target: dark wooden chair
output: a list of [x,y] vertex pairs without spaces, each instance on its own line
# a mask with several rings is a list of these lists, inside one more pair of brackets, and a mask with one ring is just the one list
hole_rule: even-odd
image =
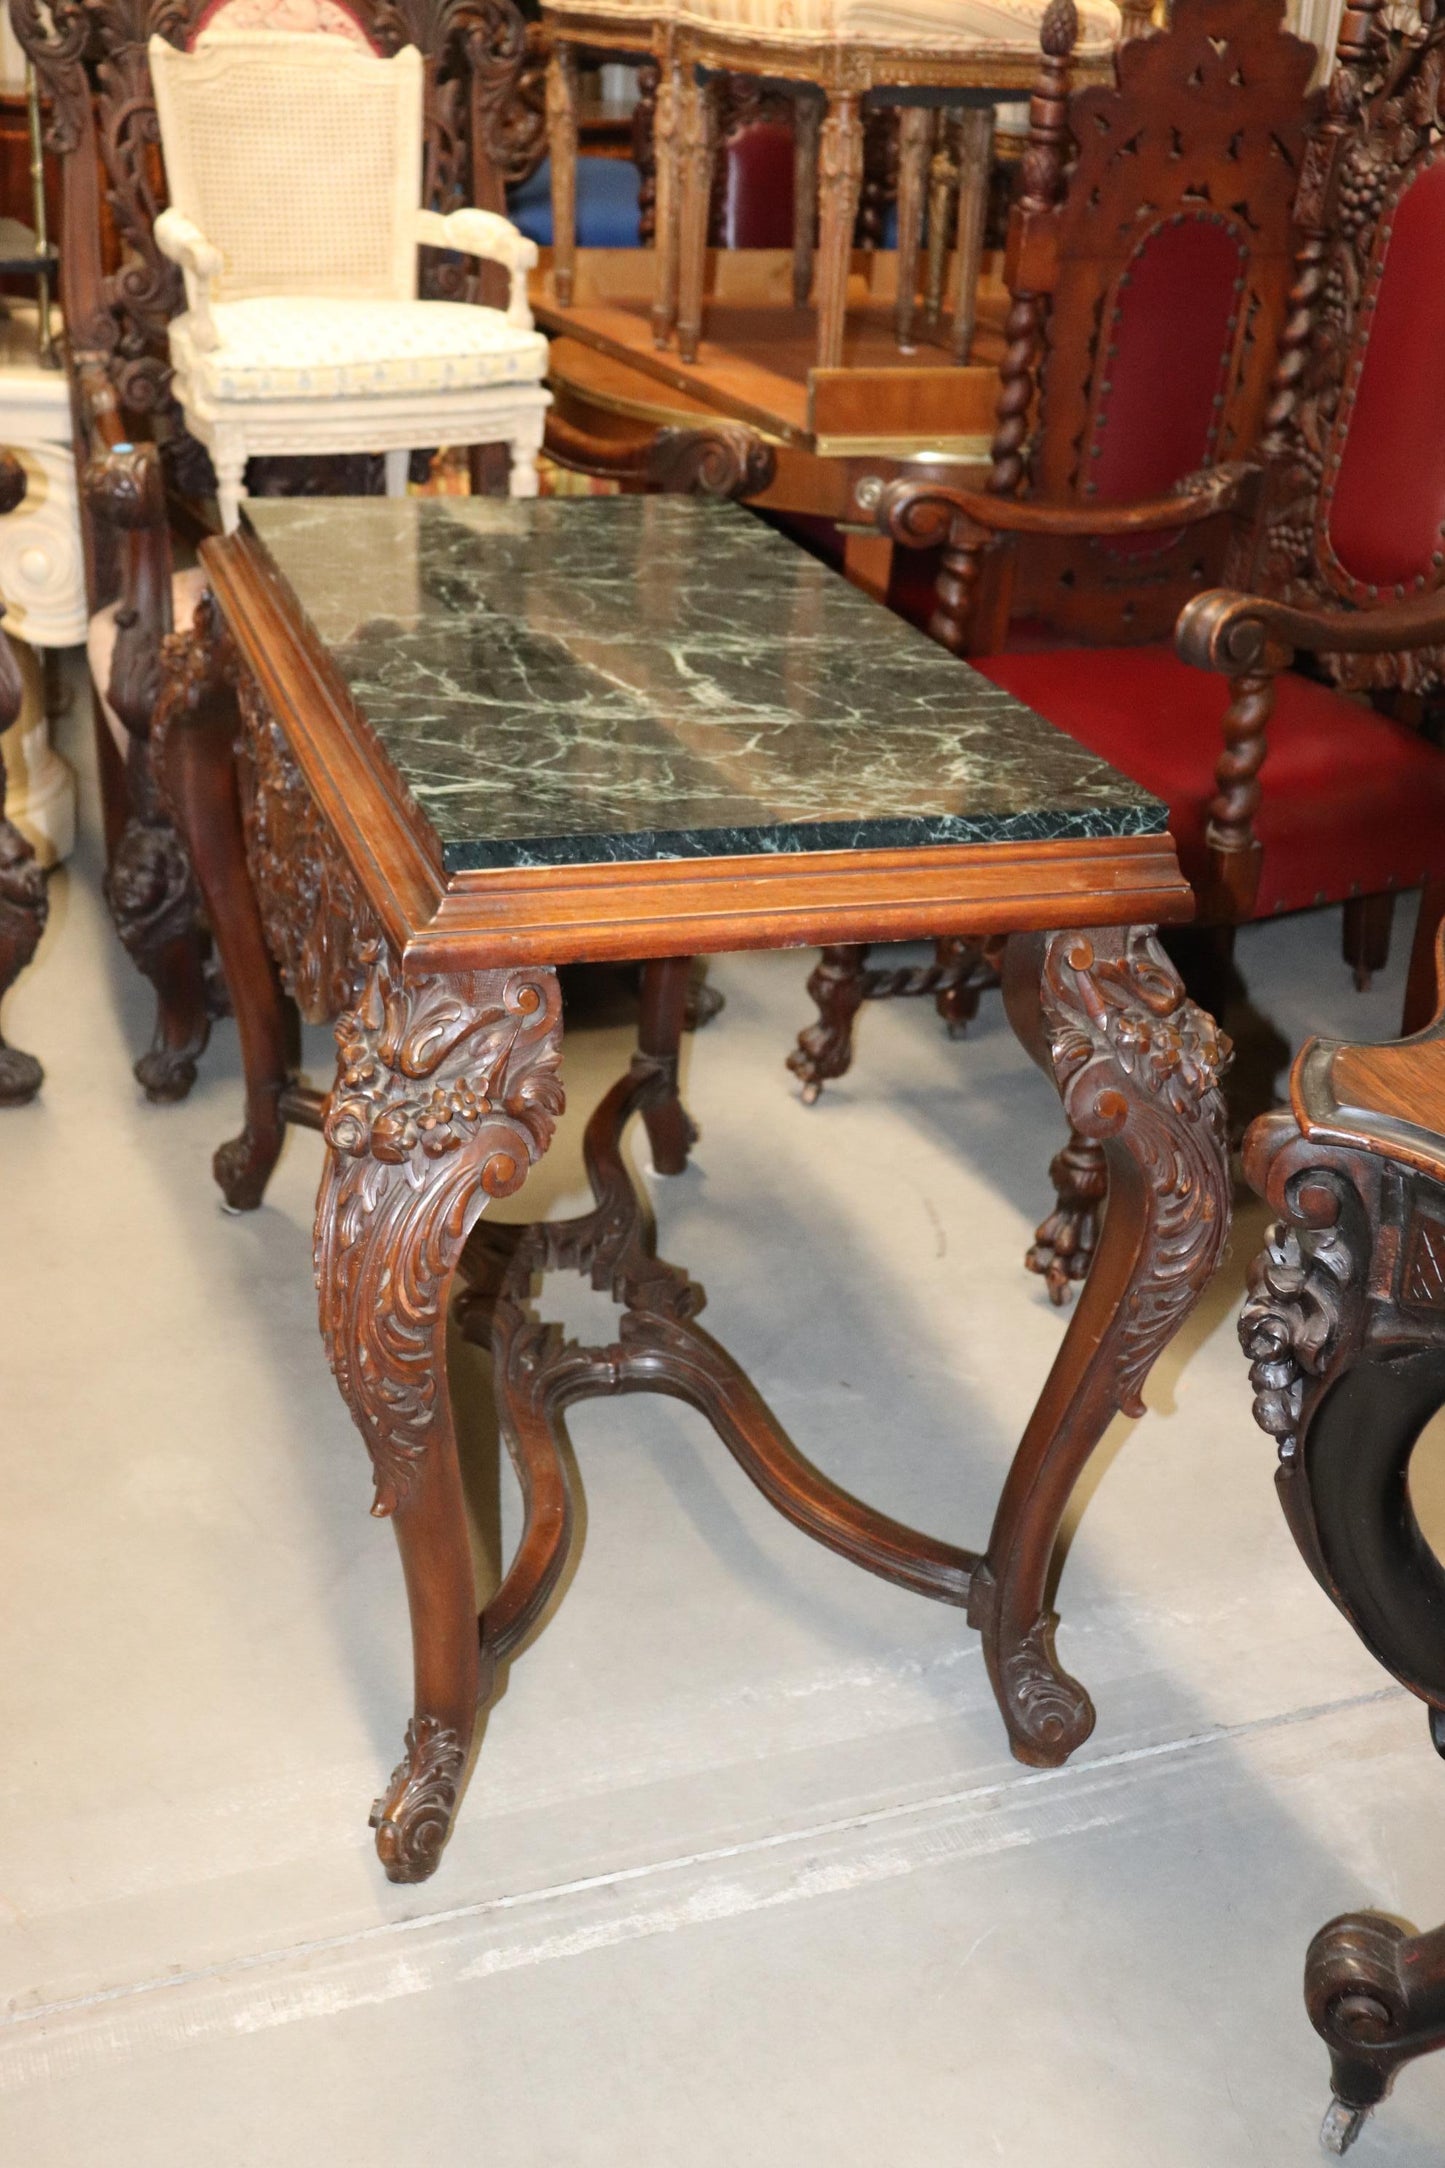
[[[170,389],[166,326],[183,301],[178,270],[157,249],[152,228],[166,200],[146,46],[153,33],[185,46],[218,14],[212,0],[14,0],[12,19],[49,103],[49,140],[62,169],[62,295],[76,403],[96,722],[107,847],[106,896],[122,942],[157,991],[157,1030],[135,1073],[151,1100],[177,1100],[191,1088],[213,1017],[227,1005],[190,869],[152,776],[148,742],[165,637],[189,624],[202,583],[178,564],[212,525],[210,462],[184,428]],[[426,60],[425,195],[432,208],[505,209],[505,187],[540,157],[544,127],[524,22],[511,0],[340,0],[368,43],[383,53],[412,42]],[[546,448],[560,463],[639,487],[696,487],[734,493],[766,483],[767,454],[750,432],[730,427],[596,440],[558,421]],[[331,458],[253,462],[249,485],[258,493],[344,493],[381,486],[379,461]],[[438,297],[496,299],[497,269],[426,250],[422,291]],[[497,447],[472,447],[472,488],[506,487]]]
[[[1364,0],[1345,16],[1335,72],[1310,134],[1296,207],[1300,254],[1255,471],[1217,468],[1185,485],[1185,503],[1214,485],[1233,494],[1236,511],[1229,573],[1237,588],[1194,595],[1180,614],[1174,650],[1159,642],[1089,647],[1023,640],[1002,652],[1020,600],[1040,597],[1022,573],[1026,552],[992,543],[1041,532],[1053,546],[1073,512],[1045,502],[900,491],[884,513],[909,533],[946,519],[949,531],[939,628],[989,674],[1163,798],[1205,929],[1194,952],[1195,996],[1218,1008],[1228,987],[1234,928],[1243,921],[1318,904],[1345,902],[1347,954],[1361,976],[1383,961],[1394,892],[1425,886],[1405,1029],[1414,1028],[1434,927],[1445,908],[1445,757],[1422,729],[1440,703],[1445,616],[1436,593],[1445,564],[1445,436],[1437,387],[1445,201],[1436,95],[1445,27],[1386,28],[1378,0]],[[1041,1231],[1033,1261],[1058,1286],[1085,1267],[1103,1175],[1076,1139],[1056,1164],[1061,1209]],[[1163,524],[1165,512],[1105,511],[1120,542]],[[1039,338],[1027,306],[1016,301],[1011,334],[1022,362]],[[1123,340],[1100,352],[1113,397]],[[1007,395],[996,481],[1008,488]],[[1039,250],[1032,212],[1021,222],[1020,252]],[[1079,435],[1081,461],[1100,443],[1092,422]],[[969,618],[973,593],[984,596],[982,617]],[[1011,368],[1022,401],[1031,380]]]
[[[1445,1012],[1420,1034],[1397,1045],[1359,1047],[1310,1042],[1294,1064],[1290,1108],[1255,1122],[1246,1143],[1246,1171],[1253,1186],[1281,1215],[1253,1267],[1239,1334],[1251,1367],[1255,1418],[1278,1446],[1277,1488],[1293,1535],[1311,1571],[1378,1660],[1427,1704],[1432,1742],[1445,1755],[1445,1568],[1429,1546],[1415,1517],[1408,1478],[1412,1451],[1431,1417],[1445,1404]],[[1341,2153],[1407,2061],[1445,2045],[1445,1928],[1414,1936],[1395,1920],[1366,1912],[1336,1918],[1313,1939],[1304,1983],[1310,2015],[1331,2053],[1334,2099],[1325,2124],[1325,2143]]]
[[[1120,47],[1114,87],[1070,91],[1075,22],[1071,0],[1057,0],[1045,20],[1028,144],[1010,217],[1005,277],[1012,296],[988,495],[980,499],[921,483],[891,489],[876,514],[898,541],[932,549],[921,584],[902,557],[892,599],[952,649],[1005,671],[1026,655],[1087,647],[1089,673],[1156,655],[1187,599],[1219,580],[1244,484],[1236,466],[1254,453],[1263,423],[1293,265],[1292,210],[1302,164],[1314,48],[1282,32],[1282,0],[1177,0],[1169,29]],[[964,1027],[992,978],[974,945],[949,943],[928,968],[870,970],[859,948],[828,951],[809,985],[820,1013],[788,1060],[809,1100],[850,1065],[853,1021],[861,1002],[903,994],[932,996],[952,1031]],[[1022,697],[1042,705],[1031,680]]]
[[[28,842],[5,816],[5,767],[0,760],[0,999],[33,956],[46,922],[48,903],[45,876]],[[41,1065],[32,1055],[7,1045],[0,1037],[0,1106],[24,1104],[34,1098],[44,1080]],[[0,733],[18,720],[23,702],[23,682],[8,639],[0,629]],[[0,515],[9,514],[23,501],[26,491],[26,471],[10,451],[0,451]]]

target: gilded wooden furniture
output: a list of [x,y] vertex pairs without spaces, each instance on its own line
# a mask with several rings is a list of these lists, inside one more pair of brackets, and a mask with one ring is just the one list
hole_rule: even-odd
[[[676,332],[683,358],[695,359],[702,328],[707,210],[717,126],[712,76],[732,70],[801,83],[819,94],[816,151],[818,230],[817,281],[818,365],[828,369],[842,364],[850,258],[862,179],[864,100],[901,106],[900,245],[916,273],[930,101],[965,102],[964,93],[1024,93],[1036,74],[1040,28],[1048,11],[999,6],[991,0],[819,0],[800,10],[790,1],[676,0],[675,47],[682,103],[672,152],[679,228]],[[1113,0],[1085,0],[1076,35],[1081,63],[1101,70],[1119,39],[1122,17]],[[965,310],[978,274],[972,227],[964,236],[972,260],[959,268]],[[799,163],[812,165],[811,146],[800,137]],[[981,189],[969,199],[981,214]]]
[[[1109,699],[1116,681],[1122,728],[1172,740],[1172,708],[1151,687],[1149,671],[1170,671],[1196,697],[1211,690],[1161,648],[1182,606],[1223,571],[1232,510],[1248,502],[1243,462],[1259,440],[1285,315],[1293,253],[1292,208],[1302,164],[1313,48],[1280,31],[1280,9],[1245,0],[1178,0],[1168,29],[1120,49],[1115,85],[1071,90],[1074,18],[1067,0],[1051,11],[1010,228],[1006,274],[1011,300],[987,488],[973,493],[910,480],[875,489],[870,500],[880,526],[905,543],[944,545],[930,630],[1045,713],[1050,670]],[[810,986],[820,1013],[789,1058],[808,1098],[849,1066],[853,1019],[861,1002],[900,993],[932,994],[955,1029],[966,1022],[986,977],[977,952],[952,945],[926,971],[870,971],[858,949],[825,954]],[[1097,1155],[1073,1143],[1056,1163],[1062,1206],[1041,1231],[1032,1259],[1059,1302],[1087,1266],[1103,1183]]]
[[[5,767],[0,760],[0,1000],[30,960],[44,930],[48,908],[45,876],[30,845],[5,815]],[[38,1060],[0,1039],[0,1106],[23,1104],[34,1098],[44,1078]],[[20,716],[24,686],[7,637],[0,629],[0,732],[10,727]],[[12,452],[0,450],[0,517],[14,512],[24,499],[27,485],[26,470]]]
[[[195,585],[173,591],[167,492],[138,464],[132,446],[156,443],[164,454],[171,501],[190,502],[181,524],[188,537],[203,529],[214,478],[172,395],[166,334],[183,301],[181,276],[157,245],[156,110],[146,51],[153,34],[187,48],[205,21],[270,21],[275,0],[115,0],[12,0],[11,22],[38,75],[62,179],[60,289],[74,394],[98,749],[107,847],[106,895],[122,942],[157,991],[155,1041],[135,1066],[148,1097],[163,1102],[188,1092],[215,1012],[225,1001],[185,858],[150,783],[147,747],[162,641],[174,624],[188,621]],[[525,26],[508,0],[289,0],[286,19],[295,26],[311,13],[315,30],[387,53],[415,44],[426,63],[424,201],[440,213],[468,203],[503,209],[503,180],[541,127],[519,96],[526,53]],[[456,260],[424,253],[423,292],[454,300],[473,290]]]
[[[1277,1488],[1293,1535],[1316,1578],[1379,1661],[1427,1704],[1432,1742],[1445,1755],[1445,1572],[1414,1517],[1409,1479],[1412,1451],[1429,1420],[1445,1403],[1445,1017],[1438,1013],[1423,1034],[1396,1045],[1360,1047],[1311,1041],[1294,1064],[1289,1109],[1260,1119],[1248,1134],[1245,1169],[1253,1186],[1280,1214],[1253,1269],[1239,1334],[1251,1368],[1255,1418],[1278,1445]],[[1342,2153],[1406,2062],[1445,2045],[1445,1928],[1414,1936],[1395,1919],[1366,1912],[1336,1918],[1313,1939],[1306,1962],[1305,1991],[1310,2015],[1330,2051],[1334,2098],[1323,2129],[1326,2145]]]
[[[245,1128],[216,1155],[216,1177],[233,1208],[258,1205],[287,1124],[323,1129],[327,1147],[315,1228],[322,1328],[339,1385],[374,1460],[377,1512],[394,1518],[412,1605],[417,1694],[404,1757],[373,1817],[390,1876],[417,1881],[435,1869],[466,1772],[478,1705],[556,1587],[568,1554],[573,1505],[557,1427],[566,1405],[589,1394],[661,1390],[699,1406],[751,1478],[798,1527],[874,1572],[964,1610],[978,1631],[1014,1752],[1033,1764],[1061,1762],[1093,1727],[1088,1694],[1057,1665],[1045,1586],[1057,1530],[1078,1474],[1116,1412],[1140,1413],[1143,1379],[1213,1271],[1229,1217],[1218,1032],[1183,992],[1151,929],[1190,906],[1157,806],[781,538],[730,505],[622,496],[570,504],[466,500],[251,503],[240,534],[202,547],[213,596],[169,652],[157,755],[235,991],[247,1079]],[[735,1362],[695,1324],[701,1289],[654,1254],[617,1145],[623,1124],[640,1114],[660,1172],[680,1169],[692,1138],[675,1079],[686,958],[690,953],[933,930],[996,934],[1010,1017],[1083,1133],[1102,1142],[1115,1188],[1098,1260],[1004,1488],[983,1555],[901,1527],[840,1490],[801,1456]],[[487,1199],[516,1191],[563,1111],[556,967],[574,959],[651,958],[637,1059],[590,1120],[586,1151],[597,1206],[577,1220],[489,1230],[477,1224]],[[449,1287],[461,1273],[465,1330],[492,1345],[500,1427],[524,1491],[526,1527],[502,1586],[478,1614],[443,1364]],[[526,1308],[534,1276],[554,1268],[585,1271],[623,1310],[612,1347],[567,1344]],[[294,1079],[276,967],[306,1016],[337,1024],[338,1078],[326,1097]]]

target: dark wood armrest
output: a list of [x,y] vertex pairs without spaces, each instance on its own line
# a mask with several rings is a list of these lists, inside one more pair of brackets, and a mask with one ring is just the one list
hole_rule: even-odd
[[1177,654],[1195,667],[1233,675],[1272,674],[1287,666],[1292,653],[1301,650],[1318,653],[1367,653],[1436,645],[1445,642],[1445,592],[1440,590],[1362,611],[1295,609],[1262,597],[1227,589],[1215,589],[1192,598],[1180,615],[1174,636]]
[[1223,465],[1186,478],[1171,495],[1135,504],[1052,503],[984,494],[930,481],[895,480],[883,492],[875,511],[876,524],[892,539],[910,548],[928,548],[944,543],[958,527],[973,528],[980,542],[999,534],[1093,537],[1130,536],[1191,526],[1244,503],[1258,481],[1258,469],[1243,463]]
[[576,471],[673,493],[692,492],[716,498],[744,498],[768,488],[777,466],[774,450],[759,434],[740,423],[722,421],[690,427],[666,427],[643,436],[613,439],[592,436],[552,412],[547,417],[544,450],[556,463]]
[[97,521],[119,531],[121,546],[121,590],[116,619],[117,633],[107,698],[129,733],[136,739],[147,738],[160,684],[161,642],[173,630],[171,556],[165,492],[159,454],[155,444],[112,441],[88,461],[83,474],[84,501]]
[[25,497],[28,485],[26,471],[14,452],[0,448],[0,515],[8,514],[18,508]]

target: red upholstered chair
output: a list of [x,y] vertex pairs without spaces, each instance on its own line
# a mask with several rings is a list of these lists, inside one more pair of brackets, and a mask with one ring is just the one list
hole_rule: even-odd
[[[1445,321],[1445,168],[1437,101],[1445,29],[1385,30],[1378,0],[1363,0],[1346,15],[1336,73],[1309,142],[1296,207],[1302,247],[1258,462],[1241,486],[1219,469],[1182,485],[1181,504],[1196,503],[1212,483],[1235,499],[1229,576],[1250,592],[1195,594],[1182,610],[1176,649],[1150,609],[1145,579],[1110,635],[1082,578],[1070,523],[1097,529],[1083,550],[1139,577],[1170,524],[1167,508],[1109,509],[1127,487],[1158,491],[1171,477],[1111,452],[1106,431],[1118,396],[1147,412],[1150,369],[1163,378],[1167,348],[1130,339],[1133,284],[1105,299],[1096,354],[1073,400],[1073,476],[1051,408],[1057,369],[1045,383],[1035,495],[1020,497],[1025,429],[1050,341],[1045,298],[1017,300],[1009,334],[1017,353],[1003,399],[992,497],[903,488],[881,510],[896,534],[949,534],[933,629],[983,670],[1163,797],[1218,956],[1242,920],[1320,903],[1347,901],[1347,954],[1361,973],[1382,959],[1379,938],[1396,888],[1426,884],[1406,1028],[1428,1015],[1429,941],[1445,900],[1445,759],[1405,712],[1439,695],[1445,659],[1445,606],[1437,596],[1445,561],[1445,414],[1437,384]],[[1043,1230],[1033,1261],[1060,1294],[1086,1267],[1102,1181],[1076,1140],[1056,1164],[1062,1210]],[[1177,348],[1193,347],[1210,273],[1204,261],[1158,313]],[[1016,256],[1048,266],[1048,207],[1025,203],[1014,233]],[[1194,375],[1194,443],[1181,427],[1173,456],[1190,464],[1204,403]],[[1073,573],[1065,609],[1050,601],[1047,581]],[[1176,28],[1213,10],[1198,0],[1176,8]],[[1204,431],[1206,461],[1233,449]],[[1085,135],[1069,193],[1089,160]],[[1048,131],[1036,105],[1035,144]],[[1168,548],[1190,547],[1181,525]]]
[[[1025,495],[1069,514],[1062,523],[1029,506],[1026,536],[966,522],[950,494],[923,487],[892,498],[885,510],[904,542],[947,544],[944,560],[896,551],[893,602],[957,651],[1166,641],[1185,602],[1221,577],[1238,477],[1216,475],[1153,527],[1103,508],[1169,497],[1185,475],[1250,458],[1259,440],[1294,259],[1292,208],[1302,163],[1313,48],[1282,32],[1282,0],[1177,0],[1169,30],[1121,47],[1114,86],[1070,93],[1075,25],[1070,0],[1057,0],[1045,19],[1029,140],[1010,221],[1005,273],[1011,296],[988,514]],[[967,1021],[986,977],[973,950],[953,943],[930,971],[867,971],[861,950],[829,952],[812,984],[821,1014],[789,1059],[809,1098],[848,1067],[852,1018],[861,1001],[901,992],[932,994],[951,1026]]]

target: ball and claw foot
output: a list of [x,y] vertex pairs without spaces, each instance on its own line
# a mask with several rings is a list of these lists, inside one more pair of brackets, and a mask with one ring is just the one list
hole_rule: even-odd
[[196,1082],[198,1071],[197,1060],[190,1055],[162,1047],[154,1047],[136,1061],[133,1072],[149,1103],[159,1105],[178,1103],[186,1099]]
[[1049,1300],[1062,1308],[1071,1300],[1075,1285],[1087,1277],[1098,1245],[1101,1211],[1107,1190],[1107,1169],[1100,1146],[1083,1138],[1074,1136],[1054,1158],[1049,1171],[1057,1196],[1056,1208],[1036,1229],[1034,1243],[1026,1254],[1026,1268],[1045,1277]]
[[1354,2143],[1362,2131],[1371,2111],[1366,2107],[1352,2107],[1337,2097],[1332,2099],[1321,2126],[1320,2141],[1323,2150],[1333,2155],[1343,2155]]

